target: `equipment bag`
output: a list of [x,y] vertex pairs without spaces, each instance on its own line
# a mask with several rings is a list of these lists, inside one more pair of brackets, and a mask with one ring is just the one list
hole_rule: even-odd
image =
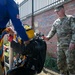
[[22,45],[23,44],[19,45],[21,44],[14,42],[16,41],[11,42],[11,46],[15,52],[26,56],[27,58],[24,65],[22,66],[26,68],[26,67],[36,71],[38,73],[40,73],[42,70],[43,69],[46,56],[46,50],[47,46],[46,48],[46,42],[44,40],[40,39],[34,39],[30,41],[30,42],[26,47],[24,44]]
[[[46,56],[46,42],[41,39],[34,39],[36,40],[32,40],[31,42],[26,48],[27,52],[26,50],[25,55],[29,55],[28,56],[27,66],[31,68],[31,69],[35,69],[37,73],[40,73],[42,70],[43,69]],[[23,53],[24,53],[24,52],[23,51]]]

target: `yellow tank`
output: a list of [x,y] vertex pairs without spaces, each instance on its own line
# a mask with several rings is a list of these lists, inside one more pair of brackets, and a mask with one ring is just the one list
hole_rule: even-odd
[[30,27],[32,26],[26,25],[24,25],[24,27],[26,30],[26,32],[29,38],[30,39],[34,38],[34,30]]
[[[29,39],[33,39],[34,37],[34,30],[30,27],[32,26],[27,25],[24,25],[25,31],[26,29],[26,34],[27,34]],[[22,42],[21,38],[18,38],[18,41],[21,45]],[[17,35],[14,35],[13,39],[14,37],[14,41],[15,39],[16,41]]]

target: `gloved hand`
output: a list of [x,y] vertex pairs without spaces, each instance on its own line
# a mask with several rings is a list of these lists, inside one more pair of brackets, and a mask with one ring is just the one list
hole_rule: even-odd
[[5,30],[6,32],[12,35],[14,35],[15,31],[11,28],[13,27],[7,27]]
[[24,44],[27,45],[31,42],[28,40],[29,41],[25,41]]
[[8,37],[8,41],[11,42],[12,42],[13,38],[14,37],[10,34]]

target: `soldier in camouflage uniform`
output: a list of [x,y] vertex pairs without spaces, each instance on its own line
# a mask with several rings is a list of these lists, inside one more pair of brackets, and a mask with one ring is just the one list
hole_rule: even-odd
[[48,35],[49,36],[46,36],[42,37],[46,40],[52,39],[51,38],[55,35],[53,34],[57,33],[57,41],[58,39],[57,46],[57,65],[60,71],[60,74],[63,75],[75,75],[75,18],[71,15],[66,15],[65,13],[64,6],[63,5],[59,5],[61,6],[57,6],[55,9],[55,13],[56,12],[59,18],[53,23],[51,30]]

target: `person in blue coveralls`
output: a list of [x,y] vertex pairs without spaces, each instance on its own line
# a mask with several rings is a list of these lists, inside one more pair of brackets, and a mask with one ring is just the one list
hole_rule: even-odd
[[[22,25],[22,24],[19,17],[19,13],[18,6],[15,2],[14,0],[0,0],[0,37],[2,33],[2,32],[6,27],[6,25],[11,18],[11,20],[12,22],[15,30],[17,33],[22,39],[24,41],[27,43],[29,43],[29,39],[23,26]],[[1,58],[3,54],[2,47],[0,49],[0,59],[3,59]],[[3,62],[3,61],[2,60],[2,62]],[[3,63],[2,64],[3,66]]]

